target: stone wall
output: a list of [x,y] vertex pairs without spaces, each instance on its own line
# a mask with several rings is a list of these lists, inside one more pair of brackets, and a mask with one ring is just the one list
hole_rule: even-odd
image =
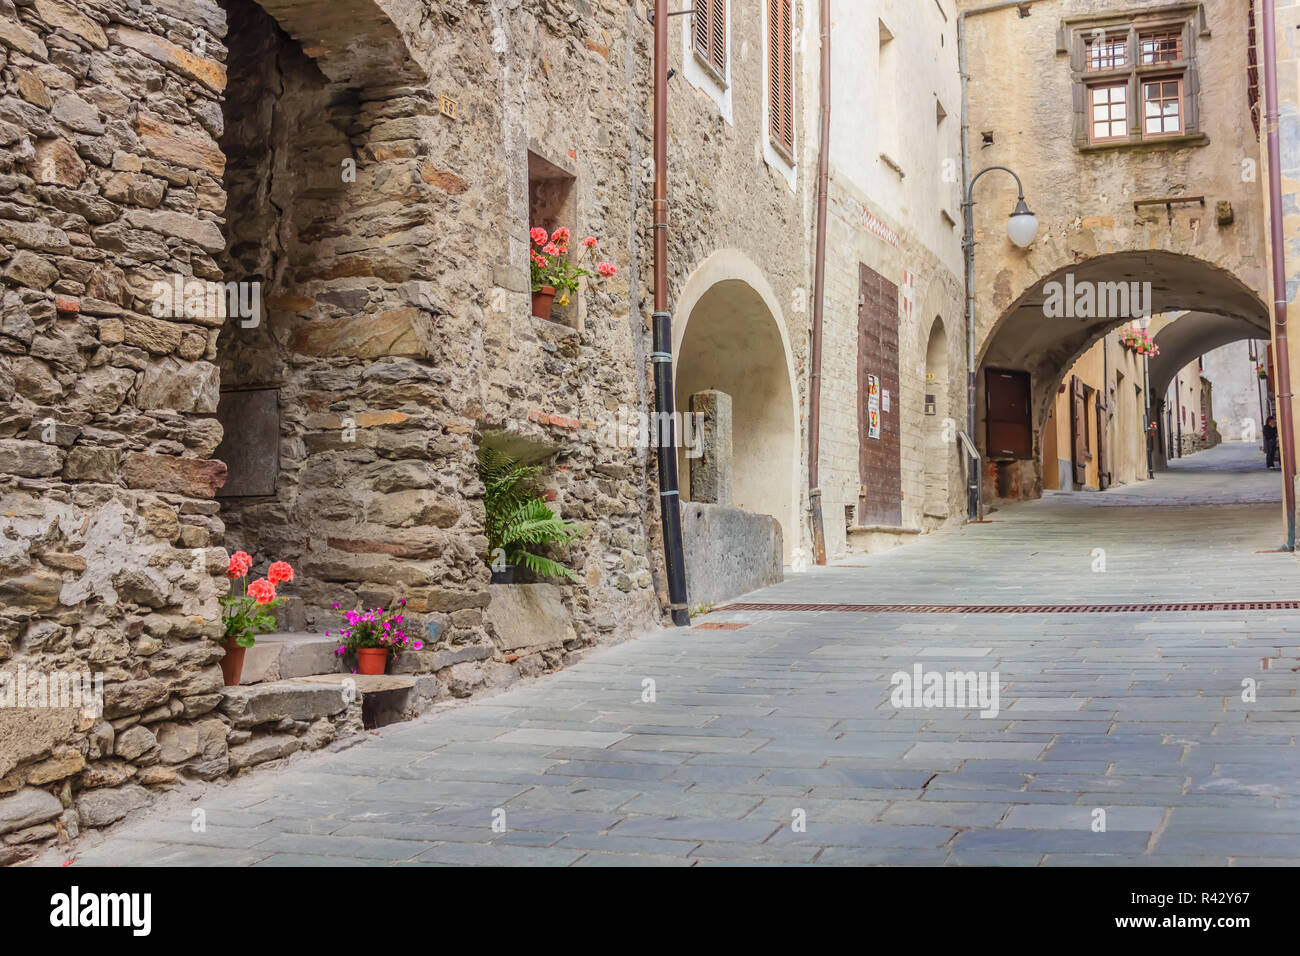
[[[431,4],[347,0],[361,41],[346,48],[313,32],[312,4],[195,0],[0,0],[0,663],[11,673],[82,673],[104,680],[103,714],[76,707],[0,711],[0,862],[24,858],[40,842],[110,823],[182,779],[213,779],[354,734],[361,724],[354,707],[316,706],[337,689],[296,689],[281,702],[222,687],[219,609],[229,552],[250,551],[258,567],[286,558],[297,570],[282,628],[321,632],[338,622],[330,606],[404,599],[427,647],[400,658],[423,700],[464,695],[564,664],[594,642],[656,625],[666,601],[652,452],[603,440],[620,405],[644,411],[650,386],[649,25],[643,4],[591,0]],[[805,281],[806,248],[756,239],[771,222],[798,236],[806,191],[764,167],[747,141],[719,145],[719,118],[682,91],[673,96],[674,290],[715,248],[745,248],[788,303]],[[494,630],[476,453],[485,442],[542,463],[553,507],[591,532],[556,555],[579,571],[579,583],[548,586],[547,614],[570,616],[555,642],[519,645]],[[551,323],[529,315],[530,166],[539,159],[573,178],[565,222],[577,236],[596,234],[619,275],[588,287]],[[239,314],[206,303],[160,315],[160,292],[194,281],[243,284],[262,309]],[[760,135],[762,69],[734,84],[747,135]],[[761,68],[759,27],[738,22],[740,61]],[[788,334],[801,357],[805,332]],[[695,150],[711,163],[677,161]]]

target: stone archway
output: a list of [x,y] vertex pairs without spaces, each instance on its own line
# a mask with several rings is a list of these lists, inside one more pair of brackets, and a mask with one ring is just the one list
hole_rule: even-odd
[[[739,251],[725,250],[714,254],[697,268],[683,288],[674,327],[675,399],[679,410],[690,411],[690,395],[712,388],[731,396],[734,458],[733,505],[745,510],[774,516],[782,527],[784,558],[786,562],[803,537],[798,515],[800,465],[798,400],[789,341],[776,297],[757,267]],[[689,499],[689,461],[683,448],[678,455],[685,501]]]
[[950,381],[948,358],[948,339],[942,318],[936,315],[930,332],[926,352],[924,415],[924,438],[925,482],[923,520],[948,519],[950,510],[949,487],[953,442],[946,423],[952,417],[949,402]]
[[[984,372],[990,368],[1029,373],[1030,385],[1030,418],[1033,434],[1032,457],[985,462],[985,497],[998,487],[1008,489],[1013,497],[1036,497],[1042,486],[1039,438],[1058,387],[1075,361],[1111,330],[1147,315],[1188,312],[1204,315],[1209,328],[1231,331],[1237,337],[1270,335],[1267,305],[1239,277],[1219,266],[1193,256],[1158,250],[1144,250],[1103,254],[1060,267],[1036,280],[1005,309],[982,338],[977,385],[977,444],[984,450],[987,419]],[[1071,308],[1066,303],[1084,306],[1083,289],[1091,289],[1091,307]],[[1152,395],[1160,395],[1153,380]]]
[[424,30],[426,13],[420,0],[259,0],[259,4],[318,66],[322,73],[332,82],[350,88],[420,84],[428,80]]

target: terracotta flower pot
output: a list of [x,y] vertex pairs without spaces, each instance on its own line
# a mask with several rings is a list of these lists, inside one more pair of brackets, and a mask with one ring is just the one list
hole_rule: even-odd
[[544,319],[550,319],[556,295],[556,288],[548,286],[544,286],[532,293],[532,312],[533,316]]
[[242,669],[244,662],[246,649],[236,643],[234,639],[228,639],[222,643],[226,653],[220,662],[225,686],[238,686],[242,676]]
[[387,648],[359,648],[357,652],[358,662],[358,673],[365,675],[385,675],[388,656],[389,652]]

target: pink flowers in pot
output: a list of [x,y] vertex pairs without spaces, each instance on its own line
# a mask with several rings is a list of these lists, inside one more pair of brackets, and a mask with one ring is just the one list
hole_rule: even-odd
[[618,268],[607,260],[595,263],[594,272],[582,265],[585,258],[594,257],[599,241],[593,236],[587,236],[580,241],[581,251],[576,260],[571,262],[567,258],[572,238],[570,230],[562,225],[550,233],[539,225],[530,230],[530,256],[533,292],[553,288],[556,292],[558,305],[569,305],[570,297],[577,289],[582,278],[592,277],[609,278],[617,274]]
[[406,631],[408,624],[404,615],[406,600],[401,598],[397,607],[389,610],[380,607],[343,611],[346,625],[337,632],[341,642],[335,653],[340,656],[363,649],[385,649],[395,656],[408,649],[418,651],[424,648],[423,642]]
[[1153,357],[1159,355],[1159,348],[1154,342],[1147,330],[1135,324],[1131,324],[1121,329],[1121,344],[1139,355],[1147,355]]

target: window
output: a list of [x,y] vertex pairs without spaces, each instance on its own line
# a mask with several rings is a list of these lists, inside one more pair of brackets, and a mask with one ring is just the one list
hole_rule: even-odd
[[727,72],[727,0],[694,0],[691,13],[693,50],[724,82]]
[[789,160],[793,161],[794,151],[793,29],[791,0],[768,0],[769,106],[769,133],[771,141]]
[[1182,80],[1179,76],[1148,81],[1144,80],[1142,84],[1143,94],[1143,131],[1145,136],[1156,136],[1182,132]]
[[1069,53],[1075,81],[1075,142],[1078,147],[1139,145],[1148,141],[1173,140],[1183,144],[1208,142],[1199,125],[1195,47],[1196,38],[1209,35],[1201,2],[1187,2],[1124,18],[1097,17],[1063,21],[1058,36],[1058,53]]
[[1109,85],[1098,85],[1089,87],[1091,118],[1090,142],[1123,141],[1128,139],[1127,82]]
[[1182,59],[1182,31],[1174,32],[1156,32],[1139,34],[1140,62],[1145,65],[1178,61]]
[[1127,65],[1127,34],[1110,35],[1100,34],[1088,40],[1086,50],[1086,68],[1088,72],[1097,72],[1121,68]]

